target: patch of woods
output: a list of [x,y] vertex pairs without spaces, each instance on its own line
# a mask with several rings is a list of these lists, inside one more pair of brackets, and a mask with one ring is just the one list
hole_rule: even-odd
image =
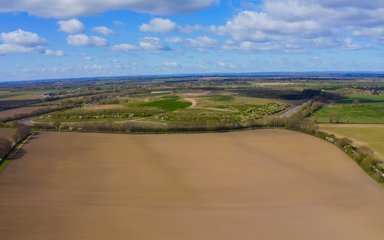
[[277,89],[257,88],[252,89],[248,89],[236,90],[235,92],[243,96],[252,97],[264,98],[271,99],[297,100],[309,99],[314,98],[321,98],[330,100],[331,99],[336,100],[342,97],[337,94],[323,91],[315,89],[304,89],[303,91],[299,91],[291,89]]
[[28,136],[31,134],[31,129],[29,126],[21,125],[16,130],[11,139],[6,138],[4,137],[0,137],[0,163],[5,159],[14,148]]

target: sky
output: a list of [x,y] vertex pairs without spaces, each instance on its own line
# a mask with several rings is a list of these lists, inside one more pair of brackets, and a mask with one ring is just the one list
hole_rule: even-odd
[[289,72],[332,71],[384,71],[384,0],[201,0],[11,0],[0,0],[0,81],[105,76],[148,75],[201,73]]

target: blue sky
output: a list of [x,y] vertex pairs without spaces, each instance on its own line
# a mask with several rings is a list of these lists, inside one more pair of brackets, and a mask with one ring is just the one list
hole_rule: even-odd
[[383,71],[384,63],[383,43],[384,39],[384,1],[380,0],[249,0],[157,0],[93,0],[91,5],[88,0],[0,0],[0,81],[14,80],[104,76],[199,73],[263,72],[284,71]]

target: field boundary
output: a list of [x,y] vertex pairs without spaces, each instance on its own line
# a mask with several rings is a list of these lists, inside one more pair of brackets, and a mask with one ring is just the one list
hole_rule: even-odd
[[8,165],[11,160],[22,148],[31,138],[34,134],[35,133],[31,133],[14,146],[7,155],[8,156],[4,157],[3,161],[0,162],[0,173]]

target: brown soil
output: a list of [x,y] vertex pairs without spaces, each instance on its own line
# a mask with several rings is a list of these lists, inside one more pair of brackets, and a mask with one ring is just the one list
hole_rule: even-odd
[[23,106],[32,104],[41,102],[43,100],[41,99],[20,99],[18,100],[0,100],[0,110],[4,110],[12,108],[21,107]]
[[12,137],[15,134],[16,130],[11,128],[0,128],[0,137],[4,137],[11,141],[12,142],[14,141]]
[[231,133],[213,134],[134,135],[89,134],[73,133],[42,133],[24,147],[26,155],[11,162],[0,175],[0,235],[2,240],[29,239],[82,240],[86,239],[179,240],[253,240],[257,239],[312,240],[382,240],[384,235],[384,206],[382,202],[384,190],[370,179],[354,162],[332,144],[310,136],[294,132],[279,130],[258,130]]
[[46,108],[47,107],[23,107],[19,108],[13,109],[2,111],[0,113],[0,118],[10,117],[19,114],[23,114],[32,113],[33,111]]

